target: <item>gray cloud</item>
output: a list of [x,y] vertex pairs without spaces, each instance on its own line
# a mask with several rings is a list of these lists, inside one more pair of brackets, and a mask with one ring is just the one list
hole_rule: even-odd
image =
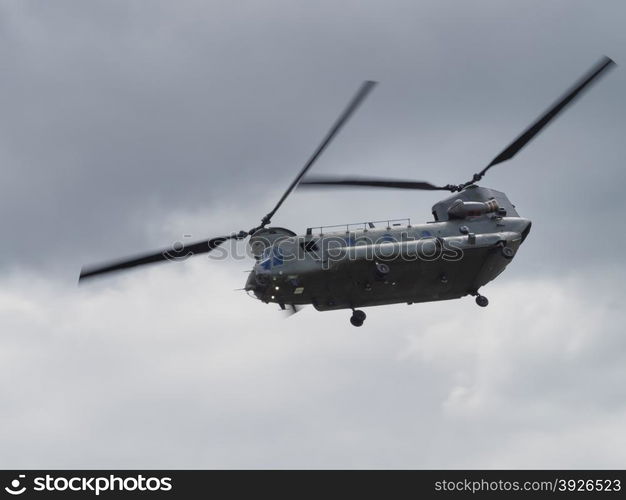
[[117,288],[61,290],[42,280],[24,292],[21,279],[7,285],[1,297],[3,323],[2,376],[2,434],[4,467],[114,467],[326,467],[617,467],[626,458],[619,443],[623,441],[625,341],[621,332],[623,291],[608,302],[594,300],[601,285],[617,291],[618,281],[577,275],[560,283],[547,279],[503,280],[489,287],[493,302],[487,311],[476,307],[471,300],[371,309],[367,327],[355,333],[342,312],[320,314],[308,308],[288,320],[240,292],[226,293],[212,282],[231,288],[237,285],[236,266],[192,262],[181,272],[172,266],[122,278]]

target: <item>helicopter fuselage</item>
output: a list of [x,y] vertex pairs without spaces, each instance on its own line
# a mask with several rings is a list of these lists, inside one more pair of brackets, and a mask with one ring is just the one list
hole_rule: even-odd
[[[319,310],[351,308],[353,312],[350,321],[353,326],[362,326],[366,315],[359,307],[398,303],[412,303],[458,298],[469,294],[474,295],[479,306],[488,306],[488,299],[477,291],[499,275],[514,257],[530,231],[531,221],[519,215],[504,193],[477,185],[491,168],[512,159],[587,88],[616,63],[605,55],[573,86],[485,166],[468,180],[459,184],[439,185],[424,181],[360,176],[308,176],[310,169],[376,85],[372,80],[364,82],[272,209],[261,218],[260,224],[252,228],[187,244],[177,243],[171,248],[81,269],[79,281],[148,264],[181,259],[214,251],[226,242],[246,239],[256,261],[245,286],[247,292],[265,303],[278,303],[283,309],[311,303]],[[272,219],[291,193],[299,188],[377,188],[428,191],[448,191],[455,194],[433,205],[434,221],[414,226],[409,219],[310,228],[301,236],[287,229],[270,226]]]
[[262,302],[279,304],[283,308],[311,303],[319,311],[400,303],[414,303],[459,298],[469,294],[478,296],[478,289],[498,276],[511,261],[530,230],[531,222],[519,216],[514,207],[503,193],[486,188],[472,186],[436,204],[433,208],[434,221],[415,225],[408,219],[393,220],[308,229],[304,236],[281,228],[266,228],[262,234],[253,234],[250,243],[257,260],[244,288]]

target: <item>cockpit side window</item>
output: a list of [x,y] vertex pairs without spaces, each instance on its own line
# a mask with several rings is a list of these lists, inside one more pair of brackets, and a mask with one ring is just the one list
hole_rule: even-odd
[[268,270],[276,266],[280,266],[284,264],[284,257],[282,252],[280,248],[276,245],[272,245],[264,250],[262,257],[258,265],[263,269]]

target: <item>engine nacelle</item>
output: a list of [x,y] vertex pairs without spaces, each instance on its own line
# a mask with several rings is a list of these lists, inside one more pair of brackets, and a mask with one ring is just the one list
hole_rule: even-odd
[[[441,222],[455,218],[461,218],[470,217],[469,213],[474,211],[469,203],[477,202],[481,205],[492,201],[496,201],[498,208],[496,214],[511,217],[519,217],[514,205],[509,200],[504,193],[496,190],[475,185],[470,185],[462,191],[455,194],[439,202],[434,205],[432,211],[435,221]],[[449,211],[453,205],[457,204],[460,199],[466,205],[452,210],[452,215]],[[474,207],[478,208],[478,212],[483,213],[484,207]]]
[[478,216],[498,211],[500,207],[498,203],[495,199],[488,200],[484,202],[474,201],[466,201],[459,199],[457,199],[449,206],[447,211],[449,218],[462,218]]

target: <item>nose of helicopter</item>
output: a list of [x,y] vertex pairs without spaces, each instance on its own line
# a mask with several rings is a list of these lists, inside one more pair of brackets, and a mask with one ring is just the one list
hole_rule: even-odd
[[246,282],[245,289],[248,292],[252,291],[257,298],[261,299],[266,293],[270,285],[270,281],[269,276],[263,273],[259,273],[254,268],[249,274]]

